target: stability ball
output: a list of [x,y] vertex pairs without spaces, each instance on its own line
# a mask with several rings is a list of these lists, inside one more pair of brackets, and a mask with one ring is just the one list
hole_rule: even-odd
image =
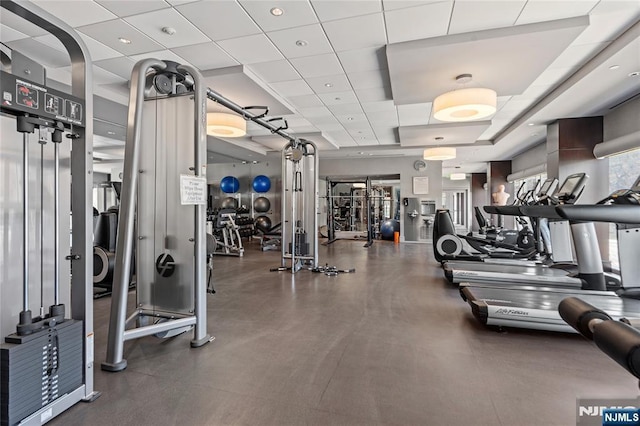
[[234,193],[238,191],[240,185],[239,181],[236,177],[230,176],[226,176],[221,180],[220,185],[221,190],[225,193]]
[[270,218],[266,216],[262,215],[257,217],[254,222],[255,227],[264,232],[268,232],[271,229],[272,223]]
[[268,192],[271,186],[271,184],[270,179],[266,176],[262,175],[258,175],[253,179],[252,186],[254,191],[259,193],[263,193]]
[[270,208],[270,202],[268,198],[264,197],[259,197],[254,200],[253,208],[254,207],[255,212],[263,213],[268,212]]
[[238,205],[238,201],[236,198],[232,197],[225,197],[221,202],[221,208],[224,209],[237,209]]
[[400,232],[400,224],[398,220],[392,219],[388,219],[383,221],[380,227],[380,231],[383,239],[388,240],[394,240],[394,232]]

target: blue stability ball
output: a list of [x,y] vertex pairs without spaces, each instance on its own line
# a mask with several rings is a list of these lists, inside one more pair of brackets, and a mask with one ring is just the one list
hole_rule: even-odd
[[257,175],[253,180],[252,186],[254,191],[259,193],[263,193],[268,192],[271,186],[271,184],[270,180],[267,176],[261,175]]
[[236,177],[230,176],[225,176],[221,181],[220,185],[220,189],[225,193],[236,193],[239,189],[240,184],[239,181]]
[[388,240],[393,240],[394,236],[394,232],[400,232],[400,224],[398,220],[392,219],[388,219],[383,221],[380,227],[380,232],[383,239]]

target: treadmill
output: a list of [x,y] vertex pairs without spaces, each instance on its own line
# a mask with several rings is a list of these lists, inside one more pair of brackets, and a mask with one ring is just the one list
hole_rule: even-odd
[[[445,277],[451,282],[456,283],[468,282],[510,285],[514,283],[550,286],[559,286],[565,288],[600,289],[599,282],[594,285],[590,283],[592,270],[598,273],[602,271],[602,265],[592,265],[592,259],[584,262],[582,266],[584,274],[570,275],[569,271],[559,268],[536,265],[531,266],[494,264],[469,261],[447,261],[443,263]],[[555,197],[562,203],[571,204],[578,198],[585,186],[588,176],[583,173],[577,173],[566,178]],[[484,208],[489,212],[507,215],[524,215],[522,209],[530,206],[493,206]],[[595,244],[597,248],[597,239],[593,225],[583,224],[582,228],[587,228],[588,240],[580,239],[576,249],[588,250],[588,246]],[[549,218],[562,219],[555,211],[554,206],[535,206],[542,211],[546,211]],[[617,279],[612,281],[617,284]]]
[[[434,252],[436,259],[440,262],[470,261],[511,265],[534,266],[542,262],[531,258],[539,256],[539,249],[535,245],[529,250],[500,241],[497,237],[478,237],[470,235],[461,235],[455,234],[453,223],[447,210],[439,210],[434,227]],[[550,193],[554,191],[557,185],[557,179],[547,179],[535,195],[532,190],[527,192],[533,200],[540,200],[548,198]],[[532,226],[536,234],[540,234],[537,226]],[[476,252],[466,249],[465,245],[471,246]],[[540,235],[534,237],[535,243],[539,241]],[[485,220],[480,214],[479,223]]]
[[[611,222],[617,224],[622,282],[635,284],[617,292],[590,290],[576,290],[536,286],[516,285],[508,287],[498,285],[465,283],[460,285],[460,293],[463,299],[468,302],[476,319],[485,325],[513,327],[566,332],[576,332],[573,328],[563,321],[558,312],[558,307],[561,301],[569,297],[578,297],[587,303],[599,307],[614,319],[626,318],[635,321],[640,321],[640,286],[637,280],[640,270],[637,254],[640,241],[640,177],[632,190],[626,190],[622,196],[620,190],[607,198],[615,205],[587,205],[557,206],[556,210],[559,216],[569,220],[573,226],[586,224],[592,221]],[[587,252],[577,250],[578,263],[582,262],[585,256],[595,255],[598,250]]]

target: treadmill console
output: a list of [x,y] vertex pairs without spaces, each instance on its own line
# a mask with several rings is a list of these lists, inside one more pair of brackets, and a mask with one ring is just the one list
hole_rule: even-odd
[[640,176],[630,189],[623,189],[617,190],[612,193],[607,197],[599,202],[598,204],[615,204],[640,205]]
[[554,197],[562,204],[574,204],[582,193],[589,177],[584,173],[576,173],[567,177]]

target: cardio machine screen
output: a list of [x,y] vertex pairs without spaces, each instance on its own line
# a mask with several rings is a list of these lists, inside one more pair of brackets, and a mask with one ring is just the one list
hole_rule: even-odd
[[538,193],[538,196],[543,196],[547,195],[548,192],[553,183],[553,179],[547,179],[543,184]]
[[567,178],[558,192],[557,197],[567,196],[573,194],[576,189],[576,187],[585,175],[577,175],[575,176],[571,176]]

